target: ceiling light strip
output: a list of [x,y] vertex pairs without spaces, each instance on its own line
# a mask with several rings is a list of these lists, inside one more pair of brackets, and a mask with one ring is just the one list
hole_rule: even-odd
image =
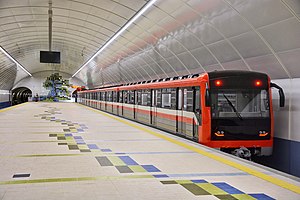
[[75,76],[87,65],[97,56],[109,45],[119,36],[135,21],[147,10],[158,0],[150,0],[140,11],[125,24],[120,30],[109,39],[94,55],[79,68],[72,76],[73,77]]
[[24,71],[30,76],[32,76],[32,74],[27,71],[22,65],[9,54],[2,46],[0,46],[0,50],[11,60],[18,66],[16,67],[19,67]]

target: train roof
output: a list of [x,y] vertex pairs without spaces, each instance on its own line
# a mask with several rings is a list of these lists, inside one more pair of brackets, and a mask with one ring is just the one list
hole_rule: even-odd
[[222,71],[216,71],[208,72],[208,75],[210,79],[225,77],[232,77],[239,76],[243,76],[244,78],[257,76],[258,77],[268,77],[268,75],[264,73],[251,71],[235,70],[224,70]]
[[112,91],[117,91],[122,90],[120,91],[127,90],[141,90],[161,88],[183,87],[196,86],[199,82],[198,86],[199,85],[201,80],[205,77],[207,77],[207,73],[204,73],[200,75],[196,75],[199,77],[194,77],[195,75],[186,76],[180,77],[176,77],[176,80],[169,80],[169,78],[157,80],[149,82],[146,81],[142,82],[119,86],[107,88],[103,88],[90,90],[81,91],[81,93],[91,92]]

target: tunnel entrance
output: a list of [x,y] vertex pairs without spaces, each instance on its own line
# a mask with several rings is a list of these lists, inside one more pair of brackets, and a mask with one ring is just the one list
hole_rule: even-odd
[[74,102],[77,102],[77,90],[76,90],[72,93],[72,97],[74,100]]
[[21,103],[28,102],[28,98],[31,97],[32,97],[32,92],[29,88],[23,87],[18,87],[20,88],[15,88],[12,92],[12,105],[16,105]]

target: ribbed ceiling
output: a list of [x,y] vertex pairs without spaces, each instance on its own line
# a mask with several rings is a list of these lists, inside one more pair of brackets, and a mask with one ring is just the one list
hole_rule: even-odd
[[[76,76],[82,80],[91,87],[97,87],[103,85],[146,80],[216,70],[237,69],[267,72],[273,79],[282,78],[293,78],[300,77],[299,59],[300,55],[300,0],[166,0],[158,0],[156,3]],[[59,71],[74,74],[80,67],[85,62],[142,8],[148,1],[142,0],[52,0],[53,16],[53,36],[52,51],[61,51],[61,64],[39,64],[39,50],[48,50],[48,0],[0,0],[0,45],[4,48],[31,73],[47,70]],[[19,80],[25,77],[26,73],[19,69],[1,53],[0,55],[0,89],[10,88]]]

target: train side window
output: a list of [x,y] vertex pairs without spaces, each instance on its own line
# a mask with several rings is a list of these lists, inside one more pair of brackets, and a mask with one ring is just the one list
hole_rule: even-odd
[[162,108],[171,108],[171,94],[169,93],[163,93],[162,96]]
[[112,93],[113,92],[109,91],[107,93],[107,101],[110,102],[112,101]]
[[119,92],[115,91],[113,93],[113,102],[117,102],[118,98],[118,93]]
[[201,114],[201,105],[200,92],[200,88],[198,87],[196,87],[195,90],[194,96],[195,94],[194,100],[195,104],[194,102],[195,107],[194,112],[198,114]]
[[151,97],[152,99],[151,94],[151,90],[147,90],[147,106],[151,106]]
[[178,110],[182,110],[182,95],[183,97],[182,89],[179,89],[178,94]]
[[138,105],[142,105],[142,91],[141,90],[137,90],[136,92],[137,98],[137,103]]
[[156,107],[161,107],[162,103],[161,96],[161,89],[157,89],[156,92]]
[[106,94],[106,101],[109,102],[109,95],[110,97],[109,92],[105,92]]
[[128,91],[124,91],[123,93],[123,97],[124,101],[122,102],[127,103],[128,103]]
[[185,111],[189,111],[193,112],[194,110],[193,111],[194,105],[193,107],[194,101],[193,99],[194,95],[193,88],[189,87],[191,88],[185,88],[184,91],[184,100],[183,105],[184,103],[184,109]]
[[161,107],[164,108],[171,108],[171,89],[167,89],[166,88],[162,89],[162,102]]
[[119,91],[119,103],[123,103],[123,91]]
[[101,92],[102,96],[102,101],[106,101],[106,92]]
[[156,101],[154,100],[156,100],[155,96],[155,92],[157,91],[153,90],[152,91],[152,107],[155,107],[156,105]]
[[187,88],[187,111],[195,112],[194,111],[194,89],[192,88]]
[[176,109],[177,97],[177,88],[171,88],[171,109],[175,109],[174,110]]
[[142,90],[141,93],[141,97],[140,95],[141,99],[141,105],[146,106],[150,106],[151,97],[150,92],[150,90]]
[[135,104],[135,92],[133,91],[129,91],[128,94],[129,94],[128,97],[128,103],[131,104]]
[[109,99],[109,92],[105,92],[105,101],[107,101],[108,103]]

